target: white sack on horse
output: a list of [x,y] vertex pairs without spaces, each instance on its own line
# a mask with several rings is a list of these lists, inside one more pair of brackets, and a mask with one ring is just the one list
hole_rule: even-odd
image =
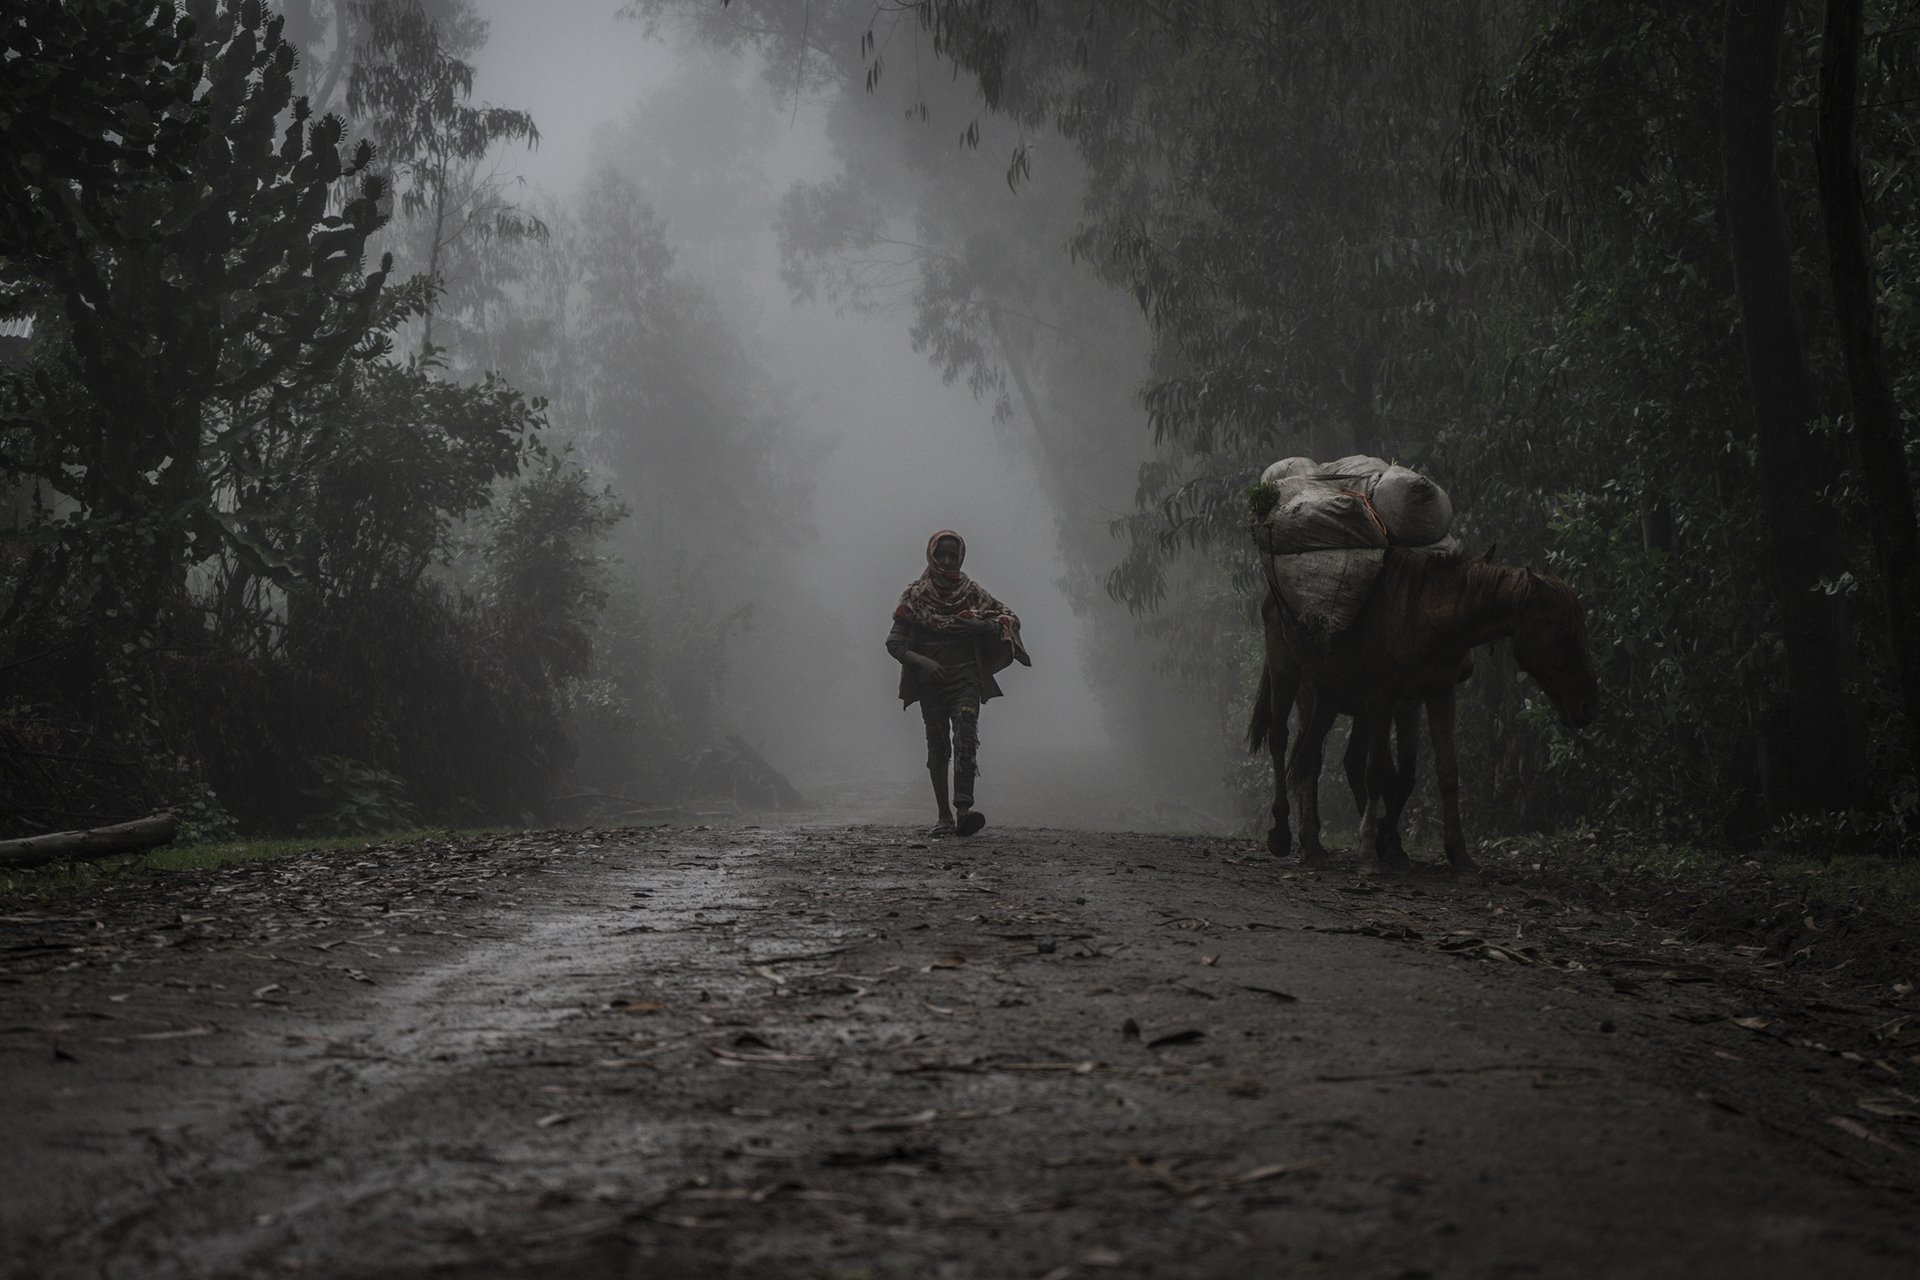
[[[1415,470],[1365,455],[1354,455],[1322,465],[1301,457],[1283,459],[1266,468],[1260,482],[1277,493],[1271,513],[1255,527],[1255,539],[1262,549],[1274,554],[1375,545],[1430,546],[1443,540],[1451,529],[1451,501],[1441,486]],[[1384,527],[1384,543],[1372,530]],[[1366,500],[1356,504],[1353,494]]]
[[1314,476],[1320,473],[1320,465],[1310,458],[1296,456],[1280,460],[1270,465],[1262,474],[1260,483],[1269,486],[1276,486],[1282,481],[1302,476]]
[[1407,546],[1428,546],[1448,536],[1452,515],[1450,500],[1444,490],[1432,480],[1409,468],[1395,465],[1388,467],[1373,480],[1368,494],[1376,511],[1385,525],[1392,543]]
[[1318,551],[1387,546],[1388,533],[1372,512],[1364,492],[1318,476],[1294,476],[1273,486],[1278,498],[1269,514],[1253,527],[1256,543],[1268,554],[1289,555]]
[[1390,464],[1378,457],[1357,454],[1343,457],[1318,466],[1318,474],[1364,484],[1370,484],[1372,480],[1388,469]]
[[1303,457],[1284,458],[1265,469],[1260,480],[1271,491],[1271,508],[1253,526],[1255,544],[1267,557],[1272,583],[1283,604],[1307,632],[1330,636],[1342,632],[1354,621],[1365,602],[1390,544],[1436,550],[1450,547],[1451,504],[1443,488],[1418,472],[1368,455],[1351,455],[1323,465]]
[[1306,633],[1331,637],[1344,631],[1354,622],[1370,593],[1385,558],[1386,548],[1382,547],[1311,551],[1267,556],[1274,584],[1282,602]]

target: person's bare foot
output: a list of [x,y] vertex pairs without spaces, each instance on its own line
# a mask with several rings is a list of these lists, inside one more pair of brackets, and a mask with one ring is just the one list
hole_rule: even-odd
[[936,838],[950,836],[955,833],[956,827],[952,818],[944,816],[928,831],[928,835]]
[[954,831],[961,836],[970,836],[980,831],[986,824],[985,815],[975,810],[964,809],[959,812]]

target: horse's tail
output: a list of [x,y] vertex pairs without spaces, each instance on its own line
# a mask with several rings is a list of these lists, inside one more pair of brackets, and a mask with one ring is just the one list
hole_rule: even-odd
[[1257,752],[1266,744],[1271,726],[1272,710],[1272,684],[1270,671],[1264,665],[1248,729],[1249,753]]

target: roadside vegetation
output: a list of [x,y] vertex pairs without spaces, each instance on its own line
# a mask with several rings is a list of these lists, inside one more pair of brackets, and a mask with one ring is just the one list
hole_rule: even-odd
[[[468,0],[338,0],[338,4],[35,0],[0,19],[8,73],[0,101],[12,127],[0,205],[0,834],[29,836],[173,811],[191,841],[542,821],[556,796],[601,790],[671,802],[685,786],[725,678],[724,644],[742,609],[712,606],[698,576],[751,558],[752,549],[709,537],[739,503],[775,513],[805,496],[790,474],[750,358],[699,284],[675,269],[674,248],[641,192],[610,168],[579,204],[526,207],[493,174],[500,153],[539,141],[530,115],[474,101],[472,61],[489,31]],[[683,525],[668,498],[709,518]]]
[[[1764,847],[1912,855],[1920,838],[1920,183],[1920,36],[1896,0],[1803,6],[1556,0],[1421,4],[934,0],[878,10],[864,0],[629,0],[622,16],[759,57],[778,96],[821,103],[839,171],[796,182],[779,203],[780,276],[794,299],[898,314],[914,347],[1040,463],[1060,518],[1065,591],[1096,625],[1086,666],[1167,772],[1191,763],[1196,719],[1252,812],[1262,770],[1230,764],[1258,675],[1258,569],[1245,532],[1245,485],[1277,456],[1373,453],[1420,467],[1451,493],[1464,545],[1567,578],[1581,592],[1605,700],[1595,726],[1569,734],[1498,649],[1477,660],[1460,719],[1463,803],[1475,838],[1588,829],[1621,846],[1724,850],[1728,869]],[[672,120],[702,119],[753,155],[738,84],[692,75],[653,113],[596,135],[595,175],[573,196],[536,198],[495,180],[491,159],[540,138],[528,113],[475,101],[472,59],[489,30],[468,0],[33,1],[0,18],[9,137],[0,195],[0,822],[33,833],[173,809],[197,839],[556,821],[555,797],[604,794],[644,808],[675,802],[715,735],[731,645],[775,585],[801,579],[811,461],[788,435],[786,395],[759,361],[741,292],[689,268],[676,237],[696,236],[710,265],[753,180],[685,140],[672,191],[650,192],[636,175]]]
[[[878,257],[909,269],[915,344],[1025,430],[1065,491],[1117,417],[1097,391],[1112,352],[1130,352],[1154,453],[1137,471],[1137,505],[1081,563],[1161,644],[1160,673],[1218,711],[1223,740],[1243,725],[1255,682],[1258,576],[1245,530],[1245,485],[1278,457],[1374,454],[1421,468],[1451,493],[1464,547],[1565,577],[1583,594],[1605,705],[1593,728],[1569,735],[1498,651],[1478,660],[1461,715],[1463,805],[1479,833],[1595,826],[1621,838],[1748,850],[1781,840],[1910,854],[1920,833],[1920,562],[1914,529],[1920,346],[1920,124],[1911,95],[1920,49],[1908,6],[1883,0],[1807,6],[1561,0],[1365,5],[1323,0],[1259,10],[1221,0],[1089,0],[1049,5],[933,0],[878,14],[854,0],[794,7],[777,0],[629,0],[629,13],[764,50],[771,81],[837,95],[844,173],[791,194],[782,231],[796,297],[834,288],[858,302]],[[926,76],[929,56],[960,74]]]
[[138,877],[207,870],[253,862],[285,859],[312,854],[333,856],[402,846],[427,839],[452,839],[496,834],[494,830],[482,828],[466,830],[424,829],[378,832],[350,836],[214,841],[174,845],[88,861],[64,861],[32,869],[0,871],[0,901],[27,902],[84,895],[109,883]]

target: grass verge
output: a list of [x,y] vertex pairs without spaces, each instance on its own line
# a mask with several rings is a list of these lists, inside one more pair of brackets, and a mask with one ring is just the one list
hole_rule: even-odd
[[1708,898],[1733,892],[1770,890],[1783,900],[1817,902],[1837,908],[1868,911],[1893,923],[1920,925],[1920,858],[1856,854],[1819,855],[1796,852],[1736,853],[1682,845],[1640,842],[1592,833],[1498,838],[1482,842],[1482,860],[1499,865],[1511,874],[1557,880],[1583,880],[1616,894]]
[[434,828],[346,836],[243,840],[212,843],[169,845],[139,853],[120,854],[89,861],[63,861],[29,869],[0,870],[0,898],[27,898],[61,896],[84,891],[126,876],[146,872],[162,873],[208,869],[316,852],[369,849],[427,838],[445,839],[499,833],[497,828],[454,829]]

